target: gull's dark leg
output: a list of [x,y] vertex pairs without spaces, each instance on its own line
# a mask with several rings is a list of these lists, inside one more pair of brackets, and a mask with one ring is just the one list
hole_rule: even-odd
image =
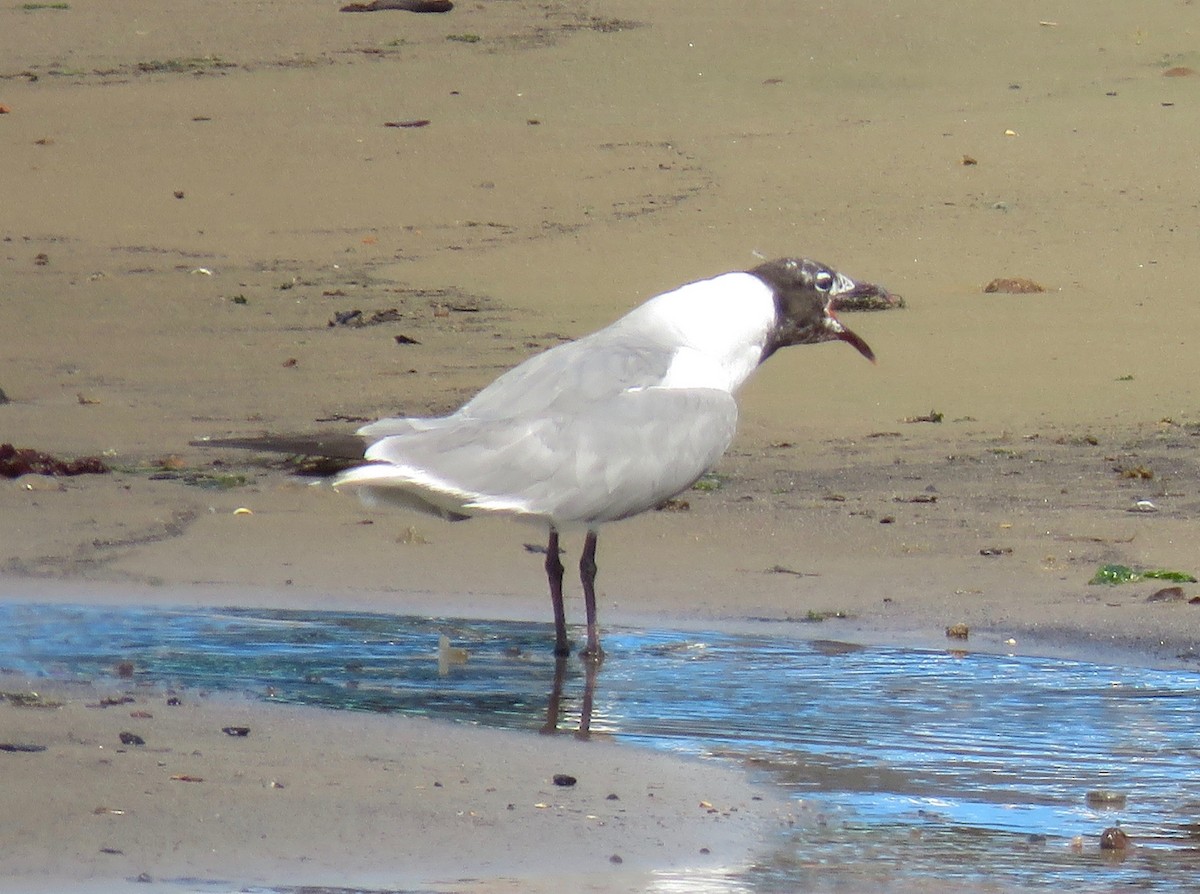
[[587,645],[583,653],[584,658],[597,662],[603,660],[603,651],[600,645],[594,586],[597,569],[595,558],[597,542],[597,532],[588,530],[579,566],[584,592],[587,623]]
[[551,527],[546,553],[545,569],[547,573],[555,623],[555,644],[554,655],[559,656],[567,656],[571,652],[567,637],[562,585],[564,573],[564,567],[561,562],[559,550],[559,536],[557,531]]

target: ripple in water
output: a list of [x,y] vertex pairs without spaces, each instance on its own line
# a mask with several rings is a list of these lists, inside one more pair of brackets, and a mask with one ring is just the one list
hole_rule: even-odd
[[[1105,666],[1074,661],[851,646],[829,642],[718,634],[613,630],[606,637],[608,653],[592,694],[591,730],[647,746],[744,762],[804,803],[803,822],[780,839],[742,882],[759,891],[830,890],[923,890],[935,882],[958,890],[1065,889],[1076,891],[1193,891],[1200,871],[1200,676],[1191,672]],[[170,686],[225,690],[338,709],[402,712],[533,731],[545,725],[556,671],[546,624],[437,620],[359,613],[245,609],[112,608],[0,604],[0,664],[26,674],[63,677],[110,677],[118,661],[133,661],[140,680]],[[567,661],[561,708],[578,716],[586,685],[581,664]],[[1121,823],[1138,844],[1122,857],[1096,849],[1101,829]],[[436,658],[438,637],[445,633],[470,659],[440,675]],[[1120,811],[1088,806],[1087,791],[1113,789],[1127,796]],[[1084,836],[1082,852],[1069,847],[1074,836]]]

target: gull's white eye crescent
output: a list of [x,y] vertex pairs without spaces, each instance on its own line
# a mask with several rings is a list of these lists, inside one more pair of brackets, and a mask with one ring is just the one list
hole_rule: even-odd
[[831,272],[825,270],[821,270],[814,276],[814,286],[818,291],[827,293],[831,291],[835,281],[835,278]]

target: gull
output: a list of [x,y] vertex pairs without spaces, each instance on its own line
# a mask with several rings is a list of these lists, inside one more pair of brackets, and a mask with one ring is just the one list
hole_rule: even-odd
[[554,616],[556,656],[569,655],[559,542],[560,532],[573,529],[585,531],[579,569],[586,610],[587,642],[582,656],[598,663],[603,657],[596,608],[597,540],[602,525],[636,516],[687,490],[720,459],[734,438],[739,413],[735,395],[756,369],[782,347],[843,340],[874,363],[871,347],[835,317],[834,309],[862,303],[888,307],[899,300],[877,285],[857,282],[819,262],[801,258],[783,258],[685,285],[652,298],[603,329],[533,356],[499,377],[451,415],[434,418],[385,418],[360,428],[356,434],[366,442],[365,463],[340,473],[330,481],[335,490],[356,492],[366,503],[415,510],[455,521],[478,515],[500,515],[538,524],[548,531],[545,564]]

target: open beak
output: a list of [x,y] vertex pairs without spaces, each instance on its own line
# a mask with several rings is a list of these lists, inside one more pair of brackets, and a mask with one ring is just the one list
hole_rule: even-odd
[[838,277],[845,282],[838,282],[839,287],[834,293],[826,312],[826,326],[832,337],[846,342],[854,347],[865,357],[874,363],[876,359],[871,347],[858,335],[841,323],[834,314],[834,309],[848,311],[879,310],[903,306],[903,299],[880,286],[864,282],[855,282],[844,277]]
[[877,360],[869,345],[858,335],[846,327],[828,310],[825,323],[827,329],[835,339],[844,341],[856,348],[863,356],[873,363]]

